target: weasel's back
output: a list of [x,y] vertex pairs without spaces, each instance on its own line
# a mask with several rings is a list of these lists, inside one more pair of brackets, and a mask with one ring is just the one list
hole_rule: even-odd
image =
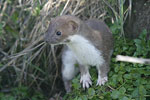
[[106,52],[107,55],[107,52],[106,51],[110,52],[107,50],[112,50],[113,48],[113,39],[112,34],[110,30],[106,24],[102,21],[94,19],[89,19],[91,20],[87,20],[85,23],[92,29],[98,31],[100,36],[102,37],[102,43],[103,45],[100,44],[101,42],[101,40],[99,39],[96,40],[99,41],[99,47],[98,45],[97,48],[99,48],[104,49],[102,50]]
[[102,21],[95,19],[92,19],[85,21],[86,24],[93,29],[101,32],[102,33],[108,33],[106,32],[111,33],[109,29],[106,24]]

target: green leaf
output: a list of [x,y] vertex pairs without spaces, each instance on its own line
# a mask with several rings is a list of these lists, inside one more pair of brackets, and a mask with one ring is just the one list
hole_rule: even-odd
[[111,79],[113,80],[111,82],[114,87],[117,83],[117,81],[118,75],[116,75],[114,74]]
[[76,100],[82,100],[82,98],[80,97]]
[[111,97],[114,99],[118,99],[120,97],[121,93],[119,91],[115,90],[113,91],[112,92]]
[[143,85],[140,85],[139,88],[139,94],[142,96],[146,95],[146,90]]
[[124,78],[128,79],[132,79],[132,78],[131,74],[126,74],[125,73]]
[[76,96],[74,100],[78,100],[78,96],[77,98]]
[[119,73],[118,77],[118,81],[121,83],[123,83],[122,73],[121,76]]
[[81,88],[81,85],[78,79],[76,78],[75,78],[71,81],[73,82],[72,87],[75,89],[77,89]]
[[132,68],[130,66],[126,66],[125,68],[127,72],[130,72]]
[[95,90],[93,88],[89,88],[88,90],[88,94],[91,96],[94,96],[95,94]]
[[141,40],[140,39],[136,39],[133,41],[137,44],[141,44]]
[[121,94],[124,94],[126,91],[127,90],[123,87],[122,86],[119,90]]
[[79,82],[80,81],[76,78],[75,77],[72,81],[74,85],[75,84]]
[[82,100],[88,100],[87,96],[85,95],[83,95],[82,98]]
[[132,93],[132,97],[138,97],[139,96],[138,89],[137,87],[135,90],[134,88],[134,91]]
[[140,35],[139,38],[141,39],[145,39],[147,32],[147,30],[145,28]]
[[120,99],[121,100],[131,100],[127,97],[125,96]]
[[114,70],[116,71],[114,72],[118,72],[119,71],[119,67],[117,65]]
[[126,51],[128,48],[127,47],[123,47],[123,51]]

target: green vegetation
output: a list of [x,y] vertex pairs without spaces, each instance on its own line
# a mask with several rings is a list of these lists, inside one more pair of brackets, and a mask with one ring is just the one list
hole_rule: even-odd
[[40,93],[41,92],[35,91],[33,91],[27,87],[21,86],[22,87],[13,88],[11,93],[0,93],[0,100],[44,100],[47,99],[43,97],[45,96]]
[[[99,87],[95,86],[96,84],[97,77],[96,70],[92,68],[91,71],[93,80],[93,86],[86,90],[84,90],[82,89],[80,84],[79,83],[80,78],[79,76],[75,78],[72,82],[73,86],[73,91],[69,94],[65,95],[64,99],[65,98],[69,98],[68,100],[115,100],[149,100],[150,98],[150,69],[149,65],[137,64],[128,63],[124,62],[117,62],[115,59],[116,55],[120,54],[122,55],[126,55],[130,56],[148,58],[150,55],[150,41],[149,41],[145,39],[147,32],[144,30],[139,37],[139,38],[132,40],[128,39],[127,38],[125,42],[123,37],[120,37],[115,34],[118,33],[122,30],[118,29],[117,29],[112,32],[114,32],[115,42],[115,47],[112,59],[111,66],[111,70],[109,73],[109,81],[103,86]],[[112,25],[111,28],[116,27]]]
[[[52,97],[56,98],[60,100],[61,96],[64,100],[150,100],[150,65],[128,63],[126,62],[117,62],[115,59],[117,54],[121,55],[137,57],[148,58],[150,57],[150,41],[146,38],[149,30],[143,30],[139,37],[135,39],[130,39],[125,37],[124,25],[128,19],[131,15],[131,10],[132,0],[114,0],[54,0],[53,2],[46,0],[0,0],[0,100],[48,100]],[[91,68],[90,72],[92,77],[93,85],[89,89],[83,90],[79,82],[80,78],[80,74],[72,80],[73,91],[69,94],[65,94],[61,78],[60,63],[60,54],[61,47],[56,47],[54,48],[47,45],[43,42],[43,36],[47,28],[50,18],[63,14],[67,14],[67,13],[76,15],[84,20],[91,18],[96,18],[105,20],[111,29],[114,36],[115,43],[114,52],[112,57],[111,66],[110,64],[111,69],[109,73],[109,81],[103,86],[96,86],[97,76],[97,72],[95,68]],[[129,2],[126,5],[125,2]]]

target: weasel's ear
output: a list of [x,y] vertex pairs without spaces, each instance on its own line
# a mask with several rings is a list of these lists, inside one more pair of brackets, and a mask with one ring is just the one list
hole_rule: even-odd
[[72,31],[77,31],[78,29],[78,23],[76,23],[76,22],[71,20],[71,21],[68,22],[69,26],[69,29],[70,27]]

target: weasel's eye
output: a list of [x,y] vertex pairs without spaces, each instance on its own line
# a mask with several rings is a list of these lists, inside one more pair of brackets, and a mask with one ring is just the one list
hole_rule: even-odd
[[57,30],[56,35],[60,36],[58,35],[61,35],[61,33],[62,32],[58,31]]

